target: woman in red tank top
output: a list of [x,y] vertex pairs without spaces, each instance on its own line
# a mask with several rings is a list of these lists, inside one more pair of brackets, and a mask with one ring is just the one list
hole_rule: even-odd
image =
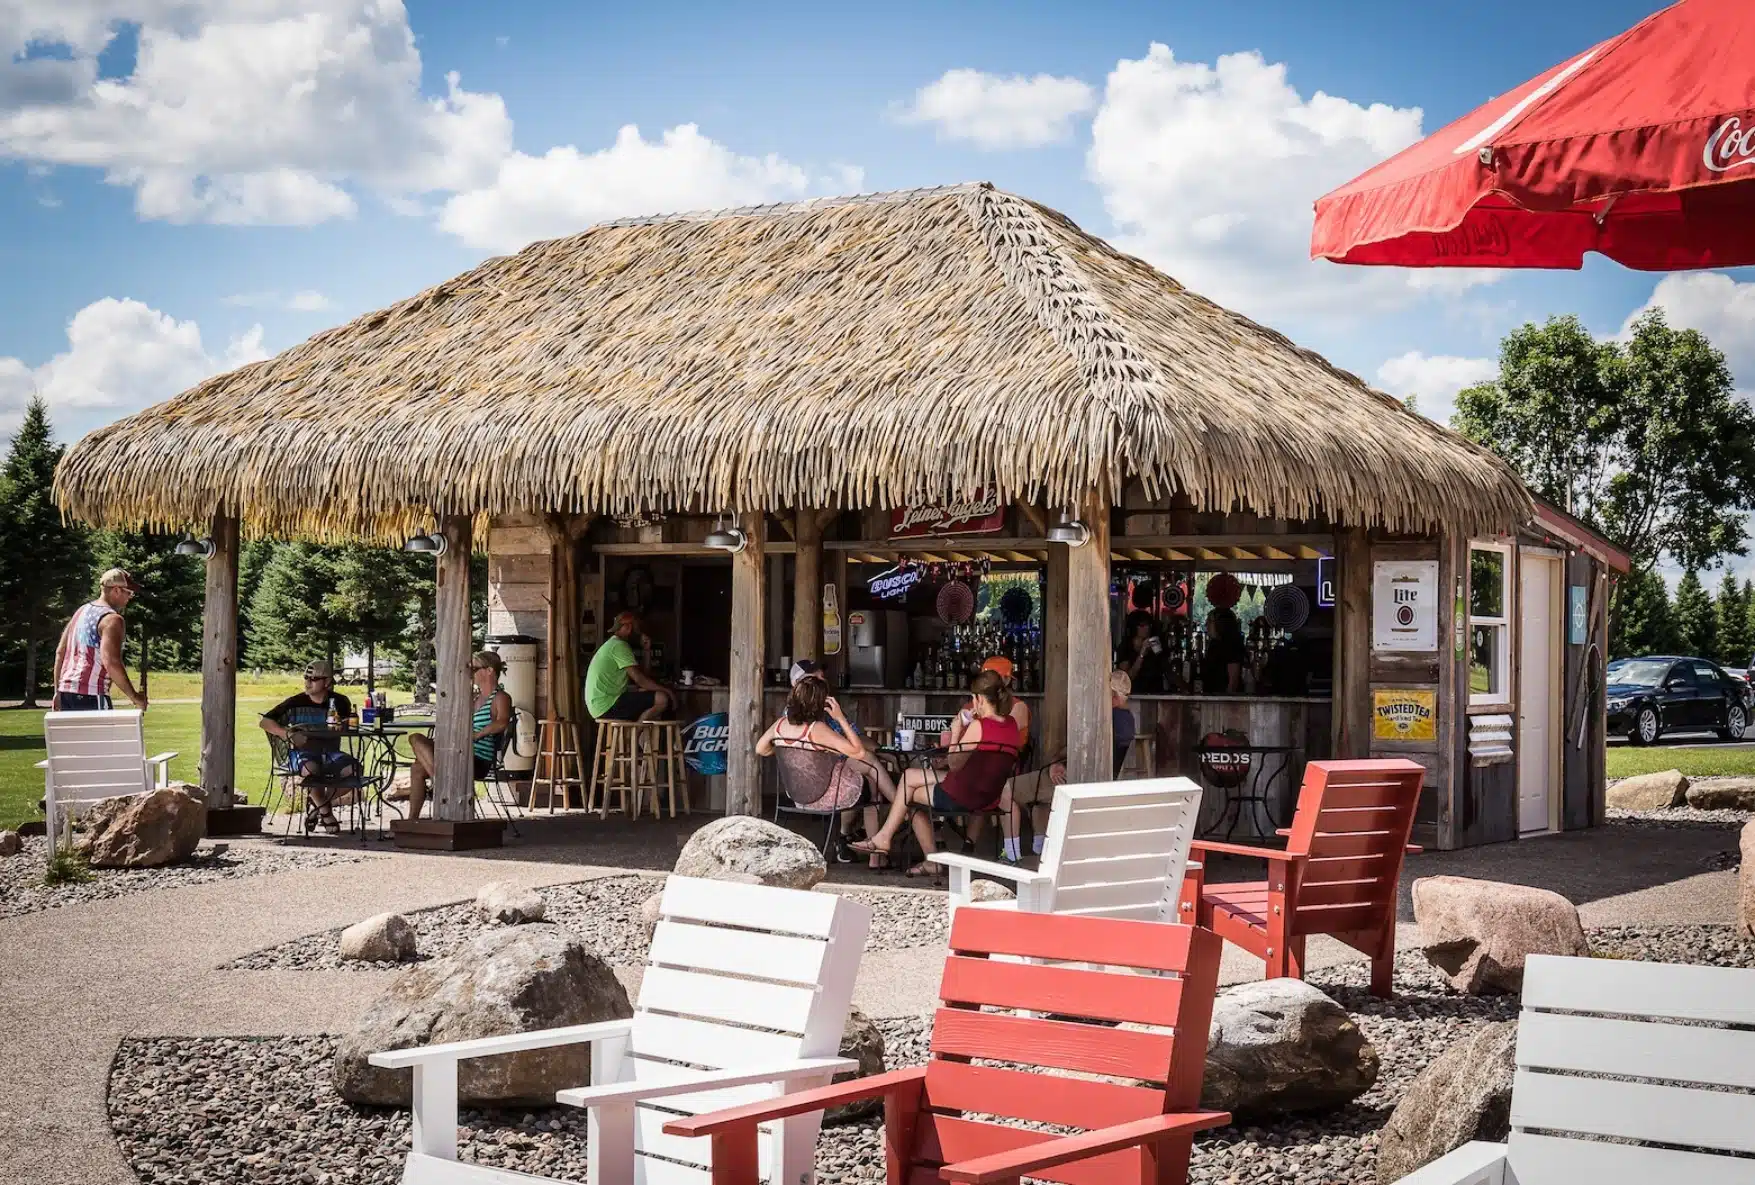
[[[1003,680],[993,671],[982,671],[971,686],[974,719],[961,734],[957,749],[948,755],[948,771],[914,768],[906,770],[883,826],[868,839],[851,845],[855,852],[887,854],[904,821],[910,822],[923,853],[930,855],[936,849],[931,814],[990,810],[997,807],[1011,811],[1011,835],[1017,835],[1019,809],[1010,800],[1006,783],[1016,765],[1020,741],[1019,727],[1010,714],[1012,697]],[[924,860],[907,870],[909,876],[933,875],[938,867]]]

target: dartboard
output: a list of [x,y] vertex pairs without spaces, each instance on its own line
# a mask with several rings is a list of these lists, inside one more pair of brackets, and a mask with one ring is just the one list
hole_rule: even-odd
[[1285,630],[1296,630],[1303,626],[1308,619],[1310,607],[1308,597],[1301,588],[1291,584],[1283,584],[1274,587],[1266,595],[1264,606],[1264,616],[1270,625]]

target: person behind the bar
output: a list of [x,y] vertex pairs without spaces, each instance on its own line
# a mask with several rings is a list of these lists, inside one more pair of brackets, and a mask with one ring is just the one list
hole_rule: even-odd
[[[643,721],[666,718],[672,703],[671,694],[636,661],[631,640],[640,636],[640,617],[631,611],[622,611],[615,619],[611,635],[592,657],[585,680],[586,706],[595,720]],[[642,637],[642,649],[648,648]]]
[[1236,695],[1242,692],[1242,668],[1247,659],[1247,647],[1240,621],[1232,609],[1216,607],[1210,611],[1205,621],[1206,643],[1201,667],[1202,693],[1206,695]]
[[[972,683],[973,707],[971,723],[959,733],[960,746],[947,756],[948,772],[914,767],[906,769],[883,826],[867,839],[850,845],[856,853],[888,855],[903,821],[909,821],[925,856],[937,850],[929,812],[950,813],[977,812],[999,808],[1011,812],[1011,834],[1016,835],[1020,814],[1003,782],[993,792],[978,779],[993,753],[1014,761],[1019,747],[1018,725],[1010,713],[1013,699],[1002,678],[991,670],[983,670]],[[935,866],[924,859],[905,871],[909,877],[935,876]]]
[[1165,690],[1164,681],[1165,660],[1161,638],[1157,634],[1155,621],[1151,613],[1144,611],[1134,611],[1126,617],[1122,640],[1115,653],[1115,666],[1129,675],[1131,685],[1144,693],[1159,693]]

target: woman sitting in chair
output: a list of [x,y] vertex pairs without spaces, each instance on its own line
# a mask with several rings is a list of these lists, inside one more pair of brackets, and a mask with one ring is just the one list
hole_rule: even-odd
[[[845,835],[853,828],[854,810],[864,798],[867,781],[887,798],[895,795],[895,788],[887,772],[871,758],[866,747],[821,678],[808,674],[794,680],[783,716],[775,721],[756,743],[756,752],[763,757],[774,757],[777,749],[809,749],[843,758],[834,762],[827,786],[814,797],[801,798],[782,775],[782,787],[798,806],[826,813],[839,812],[841,820],[841,848],[846,848]],[[866,831],[877,828],[877,810],[869,805],[864,810]],[[844,863],[852,858],[838,852]]]
[[[474,780],[482,780],[493,767],[499,738],[510,725],[513,707],[510,695],[498,685],[504,666],[503,658],[495,652],[484,650],[474,654],[470,661],[470,672],[475,691],[472,706],[471,748]],[[432,737],[416,734],[409,737],[413,755],[408,802],[408,819],[419,818],[434,766],[434,743]]]
[[[1010,835],[1016,836],[1020,819],[1005,783],[1013,771],[1020,746],[1020,729],[1011,712],[1013,699],[1002,677],[992,670],[983,670],[972,683],[972,719],[965,727],[960,718],[953,722],[947,772],[917,767],[907,769],[883,826],[866,840],[850,845],[855,852],[887,856],[904,821],[909,820],[924,856],[936,850],[931,820],[932,813],[986,812],[998,808],[1011,813]],[[924,859],[905,871],[911,877],[935,875],[935,866]]]

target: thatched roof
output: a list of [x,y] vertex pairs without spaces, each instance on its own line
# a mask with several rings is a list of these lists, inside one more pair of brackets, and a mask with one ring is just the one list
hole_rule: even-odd
[[1531,503],[1502,462],[1275,333],[1207,301],[1043,207],[983,184],[609,223],[487,262],[412,298],[320,334],[274,358],[231,371],[80,440],[59,470],[56,493],[67,511],[94,524],[179,528],[202,523],[222,504],[256,533],[393,538],[441,513],[558,509],[606,511],[883,505],[986,488],[1062,506],[1101,480],[1138,476],[1152,490],[1184,490],[1203,507],[1410,529],[1506,530],[1529,518]]

